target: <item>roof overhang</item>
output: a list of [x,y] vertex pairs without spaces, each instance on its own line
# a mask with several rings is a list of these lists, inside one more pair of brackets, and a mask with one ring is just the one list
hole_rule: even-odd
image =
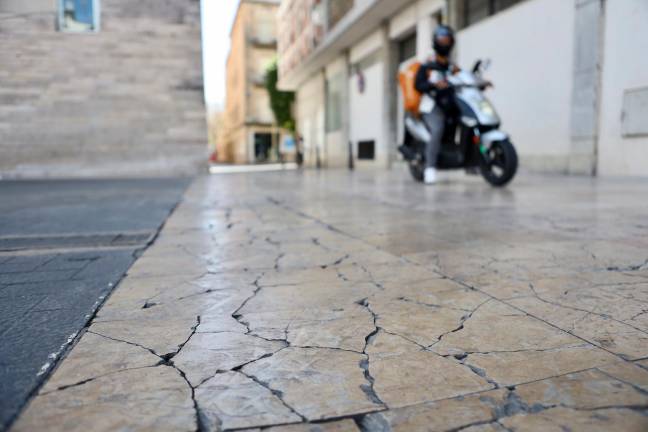
[[370,34],[388,18],[412,2],[410,0],[374,0],[363,2],[353,8],[332,30],[327,33],[322,42],[302,63],[280,79],[278,85],[281,90],[294,91],[305,81],[331,62],[343,52]]

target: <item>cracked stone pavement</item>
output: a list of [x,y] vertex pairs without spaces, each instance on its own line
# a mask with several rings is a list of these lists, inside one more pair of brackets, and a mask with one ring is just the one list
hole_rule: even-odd
[[204,177],[195,181],[155,242],[132,267],[76,345],[14,425],[13,431],[83,431],[142,430],[173,431],[281,430],[290,431],[647,431],[648,423],[648,182],[606,181],[574,178],[522,177],[508,190],[493,190],[477,179],[460,180],[429,189],[413,184],[401,173],[309,171]]

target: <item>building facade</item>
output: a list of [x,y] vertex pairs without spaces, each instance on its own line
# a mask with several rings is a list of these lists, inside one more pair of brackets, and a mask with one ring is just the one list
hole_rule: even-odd
[[471,67],[476,59],[490,59],[492,65],[486,74],[496,84],[489,94],[503,120],[502,128],[512,134],[524,169],[545,172],[584,174],[648,176],[648,67],[645,56],[637,55],[648,49],[648,27],[639,24],[648,21],[648,3],[643,0],[606,1],[601,0],[283,0],[278,17],[283,24],[279,34],[280,86],[297,91],[297,128],[303,138],[306,162],[311,165],[345,166],[351,162],[358,167],[390,167],[401,160],[396,150],[402,138],[402,106],[396,80],[398,70],[413,61],[425,59],[431,52],[431,35],[438,22],[448,23],[457,29],[456,61],[463,67]]
[[225,127],[218,141],[218,159],[225,162],[244,163],[266,162],[278,159],[279,131],[275,125],[274,116],[270,107],[270,98],[265,86],[265,74],[268,67],[275,60],[277,43],[276,31],[277,25],[276,17],[279,0],[241,0],[231,32],[231,48],[227,63],[227,71],[225,117]]
[[149,175],[192,174],[207,158],[207,141],[201,63],[200,8],[198,0],[138,0],[0,0],[0,175],[7,177]]

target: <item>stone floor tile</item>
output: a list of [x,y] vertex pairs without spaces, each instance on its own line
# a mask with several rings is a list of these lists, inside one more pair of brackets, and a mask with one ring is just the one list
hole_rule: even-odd
[[387,298],[392,299],[397,299],[429,306],[434,307],[446,307],[471,312],[491,297],[471,288],[468,288],[451,280],[434,278],[432,279],[413,282],[390,282],[383,284],[384,292],[377,292],[371,299]]
[[372,314],[365,308],[357,304],[353,303],[347,306],[342,306],[332,309],[296,309],[260,312],[261,313],[246,313],[239,318],[240,321],[245,322],[249,329],[251,334],[270,339],[284,339],[293,346],[335,348],[361,352],[365,345],[365,337],[373,331],[375,327]]
[[370,414],[364,417],[361,423],[365,430],[388,430],[394,432],[405,432],[421,430],[444,431],[459,430],[473,424],[490,422],[496,420],[496,413],[500,406],[506,405],[507,390],[499,389],[473,395],[394,409],[388,411]]
[[197,388],[195,394],[196,400],[200,407],[201,421],[205,431],[215,431],[268,426],[277,424],[296,423],[302,421],[301,417],[292,410],[268,389],[240,372],[225,372],[214,376]]
[[380,400],[391,408],[418,404],[485,390],[493,388],[493,385],[467,367],[452,359],[444,358],[432,352],[425,351],[418,346],[398,336],[383,332],[379,332],[369,343],[366,351],[369,357],[368,370],[374,381],[373,389]]
[[605,315],[571,307],[565,307],[557,302],[551,302],[534,297],[508,300],[509,303],[529,313],[593,344],[630,360],[642,358],[648,356],[648,333]]
[[558,432],[570,431],[579,432],[606,432],[613,431],[642,432],[648,429],[648,417],[643,413],[627,409],[604,409],[592,411],[582,411],[560,407],[556,407],[538,413],[530,414],[525,413],[500,420],[501,424],[508,429],[522,432],[529,431]]
[[438,341],[443,335],[447,334],[460,327],[470,312],[452,308],[441,307],[400,300],[369,300],[369,307],[377,316],[377,322],[378,326],[390,332],[399,334],[423,346],[429,346]]
[[259,432],[263,431],[272,432],[360,432],[360,430],[354,421],[349,419],[350,420],[344,420],[316,423],[308,423],[289,425],[285,425],[261,429],[249,429],[243,430],[240,432]]
[[[610,364],[597,368],[603,373],[627,384],[640,388],[645,391],[648,391],[648,369],[645,369],[639,366],[641,362],[634,363],[628,362],[619,362]],[[648,362],[644,361],[644,364],[648,366]]]
[[155,366],[161,361],[159,357],[143,348],[87,332],[44,386],[42,392],[47,393],[60,389],[126,370]]
[[271,432],[279,432],[283,431],[288,432],[360,432],[360,431],[353,420],[339,420],[341,421],[336,421],[314,424],[305,424],[273,427],[266,430]]
[[346,351],[327,349],[313,349],[287,348],[268,358],[247,365],[241,370],[247,375],[266,384],[268,388],[280,393],[284,402],[298,413],[310,421],[339,417],[382,409],[382,405],[371,398],[370,383],[365,377],[360,364],[367,359],[365,355]]
[[196,416],[190,388],[177,371],[170,367],[160,366],[158,367],[129,370],[98,378],[85,384],[38,396],[32,401],[24,414],[12,428],[14,432],[45,430],[51,431],[82,432],[89,431],[106,432],[118,430],[196,431]]
[[560,348],[584,344],[583,341],[568,334],[501,302],[493,300],[486,303],[473,312],[471,316],[465,320],[461,329],[446,334],[431,348],[436,352],[445,355],[459,355],[475,353],[506,352],[517,352],[527,350],[544,350]]
[[322,283],[314,283],[294,285],[285,285],[266,288],[262,288],[255,296],[245,303],[238,313],[244,316],[248,313],[261,312],[276,312],[290,310],[306,310],[317,309],[325,305],[329,308],[334,309],[349,307],[358,301],[370,296],[379,289],[375,285],[368,283],[357,283],[351,284],[342,281],[334,284]]
[[648,394],[637,388],[616,379],[598,370],[589,370],[582,372],[569,374],[522,385],[516,387],[515,393],[530,406],[540,406],[544,407],[563,406],[580,410],[593,410],[616,406],[629,408],[644,406],[648,409]]
[[185,373],[186,377],[193,386],[197,386],[220,371],[227,371],[275,353],[288,345],[284,342],[266,340],[256,337],[238,333],[195,333],[183,347],[180,353],[173,358],[173,364]]
[[101,322],[96,322],[91,325],[89,329],[92,332],[113,339],[141,346],[151,350],[158,355],[165,355],[177,352],[181,345],[187,341],[198,324],[197,320],[176,320],[172,318],[164,320],[150,320],[142,321],[136,320]]

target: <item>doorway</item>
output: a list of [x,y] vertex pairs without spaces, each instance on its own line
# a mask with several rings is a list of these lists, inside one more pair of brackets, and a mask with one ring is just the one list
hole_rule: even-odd
[[261,163],[268,162],[271,156],[272,142],[272,134],[268,133],[254,133],[254,159],[256,163]]

